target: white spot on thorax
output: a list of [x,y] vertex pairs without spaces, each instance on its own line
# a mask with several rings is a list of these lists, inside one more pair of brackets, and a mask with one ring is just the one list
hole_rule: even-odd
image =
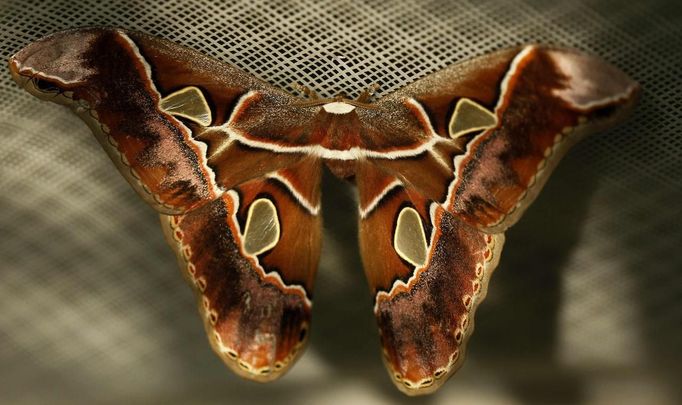
[[323,108],[326,112],[334,114],[346,114],[354,110],[355,106],[342,102],[332,102],[323,105]]

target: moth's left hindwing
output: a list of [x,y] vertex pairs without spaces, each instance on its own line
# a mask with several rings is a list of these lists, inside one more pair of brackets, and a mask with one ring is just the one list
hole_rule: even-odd
[[[34,42],[10,59],[11,74],[19,84],[37,97],[70,106],[90,127],[125,178],[150,205],[162,213],[162,223],[169,243],[174,247],[186,275],[200,298],[199,303],[211,344],[228,366],[245,377],[263,381],[275,379],[290,366],[307,338],[311,306],[311,292],[320,252],[319,190],[321,161],[299,153],[279,154],[263,149],[257,150],[233,140],[227,127],[245,122],[235,111],[245,95],[267,94],[268,111],[279,111],[293,102],[293,97],[226,64],[170,42],[142,34],[113,29],[93,28],[61,32]],[[287,132],[287,115],[268,116],[268,123]],[[251,102],[252,111],[262,111],[255,102]],[[303,116],[310,110],[297,109]]]
[[[292,168],[279,171],[264,179],[252,180],[236,187],[212,202],[179,216],[162,216],[162,223],[167,239],[176,252],[186,277],[195,286],[209,339],[214,349],[231,369],[241,375],[263,381],[275,379],[292,364],[307,339],[311,313],[311,291],[319,257],[321,236],[321,221],[319,215],[319,184],[320,162],[312,157]],[[296,177],[308,179],[305,184],[295,182]]]

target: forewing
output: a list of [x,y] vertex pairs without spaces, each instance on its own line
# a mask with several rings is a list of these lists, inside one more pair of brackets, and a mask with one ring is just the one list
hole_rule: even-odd
[[215,200],[183,215],[171,216],[162,215],[162,224],[168,241],[175,250],[186,277],[194,285],[210,343],[215,351],[232,370],[245,377],[262,381],[274,380],[290,366],[308,337],[311,312],[313,279],[316,271],[320,252],[321,232],[319,204],[320,162],[314,158],[309,158],[290,168],[271,173],[267,177],[247,182],[228,191]]
[[[274,101],[268,106],[272,112],[294,99],[281,91],[233,67],[168,41],[138,33],[106,28],[91,28],[60,32],[30,44],[10,59],[10,69],[16,81],[37,97],[70,106],[89,126],[121,172],[140,195],[158,211],[168,214],[179,214],[213,200],[237,184],[287,166],[301,157],[292,154],[279,156],[273,153],[262,152],[247,162],[240,161],[225,163],[225,157],[238,153],[239,145],[231,139],[225,126],[242,96],[251,92],[262,92]],[[230,170],[236,165],[242,170]]]
[[376,163],[427,196],[440,202],[450,213],[487,232],[501,232],[516,222],[525,209],[535,198],[559,160],[572,145],[584,136],[603,129],[621,119],[631,110],[638,92],[637,84],[616,68],[597,58],[573,50],[534,46],[502,51],[458,64],[420,80],[387,97],[386,101],[408,99],[419,104],[431,122],[436,140],[431,148],[404,159],[378,159]]
[[503,235],[489,235],[459,220],[440,205],[369,162],[359,163],[357,178],[360,201],[360,244],[364,268],[375,299],[374,311],[379,327],[385,362],[395,384],[404,392],[411,395],[427,393],[437,389],[462,363],[466,342],[473,329],[474,311],[485,295],[489,278],[497,263],[504,239]]

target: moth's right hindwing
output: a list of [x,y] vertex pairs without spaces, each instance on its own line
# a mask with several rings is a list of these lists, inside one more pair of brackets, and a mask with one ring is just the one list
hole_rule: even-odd
[[473,330],[473,324],[476,307],[484,299],[490,277],[497,264],[504,240],[503,234],[489,235],[459,220],[437,203],[424,197],[421,193],[387,174],[371,163],[364,163],[358,172],[357,180],[360,197],[360,246],[365,270],[374,298],[374,311],[379,327],[385,363],[396,386],[409,395],[429,393],[437,389],[461,366],[465,353],[466,343]]

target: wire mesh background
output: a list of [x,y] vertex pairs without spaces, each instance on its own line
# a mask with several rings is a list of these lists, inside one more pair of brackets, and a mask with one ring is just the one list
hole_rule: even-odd
[[[682,140],[681,136],[682,9],[677,1],[483,1],[479,2],[357,1],[171,1],[167,2],[123,1],[107,2],[59,0],[44,2],[0,1],[0,54],[5,59],[31,41],[56,30],[89,25],[119,26],[162,36],[226,61],[286,89],[291,82],[303,83],[327,97],[342,92],[354,96],[374,83],[381,84],[379,96],[457,61],[512,45],[535,42],[573,46],[603,56],[642,83],[644,94],[634,117],[619,128],[580,143],[562,162],[536,203],[508,234],[506,247],[485,303],[481,306],[465,367],[435,395],[418,401],[443,404],[458,400],[505,403],[601,403],[619,400],[632,403],[674,403],[680,399],[677,380],[682,372]],[[135,196],[83,124],[63,107],[38,101],[18,89],[5,71],[0,82],[0,403],[228,402],[241,404],[266,399],[278,403],[393,403],[407,399],[397,392],[383,369],[368,291],[357,251],[355,191],[327,175],[324,182],[325,240],[317,285],[311,342],[305,355],[285,378],[264,386],[234,377],[210,351],[191,293],[161,235],[156,214]]]

